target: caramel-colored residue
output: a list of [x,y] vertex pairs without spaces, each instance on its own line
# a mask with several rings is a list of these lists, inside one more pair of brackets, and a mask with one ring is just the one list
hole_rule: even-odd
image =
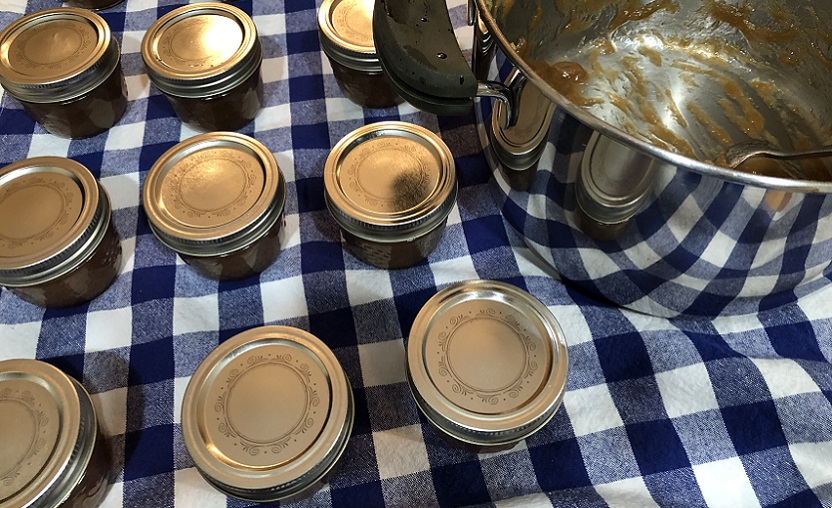
[[734,4],[723,3],[715,0],[707,0],[704,5],[708,15],[715,19],[718,23],[726,23],[741,32],[749,42],[768,43],[781,43],[791,40],[798,34],[794,26],[790,24],[778,30],[754,24],[751,20],[752,15],[755,9],[750,3]]
[[736,104],[740,109],[740,114],[736,115],[733,108],[728,109],[724,103],[724,99],[719,102],[729,120],[745,133],[754,138],[759,137],[763,132],[765,128],[765,119],[750,99],[745,95],[736,81],[725,78],[722,79],[722,85],[728,98]]
[[765,103],[770,108],[774,110],[778,102],[776,96],[778,88],[775,84],[769,81],[765,81],[758,78],[754,78],[750,82],[751,87],[755,90],[758,95]]
[[633,21],[644,20],[660,10],[666,10],[671,13],[677,12],[679,8],[678,4],[671,0],[654,0],[646,4],[642,4],[641,0],[628,0],[618,6],[616,16],[610,24],[609,30],[613,31],[628,21]]
[[588,74],[584,67],[577,62],[569,61],[562,61],[553,63],[541,61],[528,61],[532,68],[541,78],[559,92],[569,101],[579,106],[585,107],[598,104],[601,99],[594,99],[585,97],[582,93],[583,85],[588,81]]
[[645,98],[642,94],[637,97],[637,102],[642,115],[649,126],[649,133],[656,138],[661,140],[668,145],[673,147],[678,153],[693,158],[695,157],[695,153],[692,147],[687,140],[678,135],[666,126],[663,120],[657,113],[652,103]]
[[531,18],[529,21],[529,31],[534,30],[540,22],[543,17],[543,12],[541,3],[537,3]]
[[668,108],[677,124],[684,128],[688,128],[688,123],[679,109],[673,97],[672,93],[670,89],[665,89],[665,95],[667,99],[668,103]]
[[658,67],[662,67],[662,54],[657,50],[643,45],[638,48],[639,53],[646,57],[652,64]]
[[700,107],[696,104],[690,102],[686,104],[686,108],[691,112],[696,120],[710,132],[713,138],[722,146],[730,146],[734,144],[734,142],[730,135],[722,128]]

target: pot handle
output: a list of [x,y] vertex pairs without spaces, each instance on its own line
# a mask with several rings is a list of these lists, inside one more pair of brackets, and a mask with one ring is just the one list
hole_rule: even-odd
[[478,82],[464,56],[455,37],[445,0],[375,0],[373,23],[374,42],[381,66],[391,84],[401,97],[417,108],[438,115],[465,115],[471,110],[474,98],[478,96],[496,97],[504,102],[507,108],[509,124],[514,122],[513,92],[500,82]]

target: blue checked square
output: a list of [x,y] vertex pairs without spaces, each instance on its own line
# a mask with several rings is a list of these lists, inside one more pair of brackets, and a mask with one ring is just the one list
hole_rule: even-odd
[[662,399],[656,380],[653,376],[646,376],[640,378],[612,383],[608,385],[612,397],[615,402],[622,420],[626,424],[667,418]]
[[605,376],[609,382],[623,381],[652,375],[653,371],[651,361],[643,340],[637,332],[632,332],[596,340],[595,344],[601,366]]
[[47,309],[41,327],[37,348],[37,354],[39,358],[69,355],[84,350],[86,326],[86,312],[87,305],[63,309]]
[[330,491],[333,508],[351,508],[357,506],[369,508],[377,507],[384,508],[384,499],[380,482],[374,481],[369,483],[359,484],[348,487],[340,488],[335,488]]
[[463,226],[468,243],[468,249],[473,254],[503,247],[508,244],[508,239],[502,219],[498,216],[488,216],[464,221]]
[[741,456],[743,465],[747,471],[754,472],[748,476],[754,491],[762,506],[769,506],[779,502],[787,500],[794,495],[809,489],[789,452],[788,447],[781,447]]
[[719,409],[700,412],[682,416],[673,419],[674,426],[692,465],[708,463],[736,456],[736,452],[732,444]]
[[219,322],[221,329],[259,326],[264,321],[262,300],[258,277],[254,276],[242,281],[234,281],[235,285],[242,286],[237,289],[227,290],[224,283],[220,283],[220,290],[218,294]]
[[61,370],[69,376],[86,385],[83,375],[85,358],[83,354],[74,354],[51,358],[45,358],[38,354],[38,358],[56,367]]
[[[346,282],[346,276],[341,272],[337,272],[337,267],[331,266],[323,266],[330,259],[325,257],[319,262],[305,258],[308,264],[304,264],[304,273],[303,282],[308,311],[311,315],[349,308],[349,303]],[[331,315],[334,320],[338,319],[337,325],[348,326],[352,329],[353,321],[351,312]],[[341,252],[334,249],[332,244],[322,244],[334,253],[332,257],[336,257]],[[323,269],[328,271],[313,270],[312,267]]]
[[748,404],[726,407],[721,410],[726,427],[736,450],[739,455],[747,454],[787,445],[787,443],[774,402],[769,400]]
[[405,382],[396,384],[368,387],[364,388],[367,398],[368,409],[373,431],[376,432],[412,425],[419,422],[418,408],[413,400],[409,387]]
[[[775,325],[764,322],[769,340],[777,353],[782,356],[788,358],[823,362],[827,361],[820,349],[813,326],[803,318],[803,320],[786,324]],[[774,320],[773,316],[768,319]],[[781,315],[779,319],[784,319]]]
[[316,211],[326,210],[324,195],[324,191],[323,178],[319,176],[314,177],[304,178],[295,181],[298,199],[297,201],[298,207],[298,211],[301,213]]
[[157,266],[153,267],[136,268],[133,273],[132,294],[133,305],[154,300],[162,300],[171,298],[175,296],[176,266]]
[[538,446],[530,446],[528,450],[540,486],[543,491],[553,491],[590,486],[592,484],[587,474],[584,461],[578,441],[574,438]]
[[737,358],[712,361],[705,364],[707,368],[717,401],[721,407],[741,405],[759,401],[768,401],[772,398],[764,378],[757,367],[750,360]]
[[635,456],[643,475],[647,475],[684,468],[691,466],[685,450],[670,420],[658,420],[646,422],[629,424],[625,426]]
[[[593,484],[600,484],[609,483],[629,478],[641,476],[638,464],[634,456],[629,450],[629,443],[627,434],[624,428],[617,428],[578,437],[577,440],[580,446],[584,459],[584,465]],[[618,450],[616,454],[610,454],[607,450]]]
[[322,340],[331,348],[354,346],[358,344],[355,332],[355,328],[349,308],[343,308],[326,312],[309,315],[310,332]]
[[[146,477],[151,477],[155,475],[168,474],[172,476],[173,464],[173,424],[167,424],[147,428],[137,431],[127,433],[125,439],[125,461],[124,476],[125,482]],[[128,503],[128,497],[125,495],[125,506],[137,506],[132,503]],[[167,503],[163,503],[155,506],[162,506]],[[125,494],[127,489],[125,484]]]
[[440,505],[476,505],[490,502],[491,500],[480,465],[478,461],[470,461],[448,466],[438,466],[431,469],[437,496]]
[[174,473],[169,472],[146,478],[138,477],[129,481],[125,481],[123,488],[123,506],[128,506],[132,508],[158,508],[164,506],[171,506],[170,500],[174,498]]
[[405,339],[408,337],[411,328],[417,314],[427,301],[431,297],[436,293],[436,289],[431,289],[413,290],[406,293],[400,292],[395,285],[393,287],[395,304],[397,310],[400,328]]
[[371,434],[352,435],[338,463],[335,473],[329,482],[332,489],[339,489],[365,483],[377,482],[379,478],[378,468],[375,459],[376,454],[373,439]]
[[[284,7],[286,13],[299,13],[304,11],[316,9],[316,4],[315,0],[294,0],[291,2],[286,2],[286,6],[285,4]],[[287,16],[288,19],[290,16]]]
[[[328,132],[328,127],[326,123],[316,123],[304,125],[293,125],[291,128],[293,146],[295,150],[302,149],[316,149],[327,150],[331,147]],[[293,95],[292,100],[298,100],[294,95],[294,84],[291,92]]]
[[417,507],[418,506],[439,506],[431,475],[429,471],[421,471],[401,477],[396,477],[382,480],[381,484],[387,506]]
[[166,425],[173,421],[174,392],[174,385],[172,380],[167,379],[157,382],[132,385],[128,387],[127,400],[128,417],[126,428],[128,432],[140,431],[144,428]]
[[[14,107],[10,104],[2,110],[3,114],[3,122],[0,126],[0,132],[4,135],[17,134],[30,135],[35,132],[35,122],[25,111],[18,106],[15,101]],[[4,102],[11,101],[7,93],[4,98]]]
[[171,337],[131,346],[130,357],[131,365],[141,365],[141,371],[130,369],[129,382],[131,386],[169,380],[173,378],[175,374],[173,343]]
[[212,331],[207,332],[191,333],[178,335],[173,338],[174,359],[175,371],[174,377],[183,377],[192,375],[201,361],[215,348],[220,344],[218,332]]
[[129,369],[129,354],[130,348],[121,348],[87,353],[83,359],[83,368],[85,384],[90,393],[99,393],[127,386]]
[[[644,476],[644,482],[655,502],[660,506],[679,506],[680,502],[687,508],[693,508],[697,507],[706,508],[707,506],[691,468],[685,468],[677,471],[665,472]],[[683,500],[680,500],[680,493],[684,493]]]
[[355,411],[352,435],[353,437],[360,435],[371,435],[372,428],[369,416],[369,410],[366,391],[361,385],[356,383],[352,378],[350,378],[355,406]]

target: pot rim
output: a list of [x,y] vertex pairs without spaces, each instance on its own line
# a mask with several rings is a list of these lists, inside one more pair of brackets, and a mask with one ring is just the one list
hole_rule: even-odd
[[726,168],[687,157],[683,155],[660,148],[629,134],[598,118],[567,99],[544,80],[524,61],[507,40],[487,4],[494,0],[475,0],[480,15],[491,33],[495,38],[501,50],[511,62],[516,67],[548,98],[582,123],[608,137],[640,152],[682,168],[707,176],[711,176],[736,183],[776,190],[805,193],[832,194],[832,181],[828,182],[792,179],[751,174]]

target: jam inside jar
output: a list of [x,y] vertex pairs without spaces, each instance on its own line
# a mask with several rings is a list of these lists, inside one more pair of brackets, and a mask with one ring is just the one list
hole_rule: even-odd
[[[60,137],[75,138],[91,137],[105,131],[117,123],[126,111],[128,103],[127,87],[122,68],[119,46],[103,18],[87,10],[75,8],[59,8],[35,12],[12,23],[0,35],[0,45],[4,54],[0,60],[0,83],[12,97],[16,98],[31,117],[49,132]],[[55,50],[54,40],[65,41],[59,50]]]

